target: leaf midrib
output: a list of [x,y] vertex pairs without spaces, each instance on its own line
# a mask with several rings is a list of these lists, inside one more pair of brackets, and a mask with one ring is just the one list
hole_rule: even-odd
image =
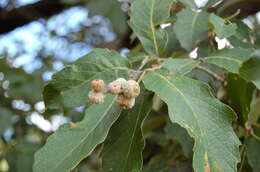
[[156,55],[159,56],[159,52],[158,48],[157,43],[155,32],[154,24],[153,20],[153,16],[154,8],[155,0],[152,0],[151,4],[150,19],[150,25],[153,39],[154,47],[155,47]]
[[[182,96],[184,100],[190,108],[192,110],[192,114],[193,112],[195,119],[196,117],[197,124],[200,124],[196,113],[193,108],[190,104],[188,100],[187,100],[185,95],[173,84],[166,78],[163,76],[155,72],[154,73],[154,74],[166,81],[169,85],[171,87],[175,90]],[[203,133],[201,129],[199,128],[198,127],[200,135],[201,136],[196,136],[202,139],[203,140],[204,140],[204,137],[202,137]],[[206,153],[208,152],[207,148],[208,147],[204,146],[205,152]],[[207,142],[204,141],[202,142],[207,145]],[[190,131],[193,133],[195,132]]]
[[195,14],[192,21],[191,26],[191,40],[193,40],[194,36],[194,29],[196,22],[196,21],[198,17],[199,13],[195,13]]
[[139,121],[141,114],[142,108],[144,104],[144,99],[142,99],[142,101],[141,105],[139,109],[138,115],[135,125],[133,133],[131,138],[133,138],[131,140],[127,154],[127,157],[125,162],[124,169],[125,171],[126,166],[126,162],[128,162],[130,151],[132,149],[133,139],[134,138],[137,127],[137,125]]
[[223,56],[209,56],[204,58],[206,59],[204,60],[210,59],[208,60],[213,59],[224,59],[232,61],[236,61],[234,62],[239,63],[240,66],[242,63],[242,61],[235,59],[231,57]]
[[[88,137],[92,132],[93,131],[96,129],[99,124],[104,118],[110,109],[113,105],[115,101],[116,97],[115,96],[109,105],[105,110],[102,116],[97,122],[95,126],[96,127],[94,127],[90,130],[89,130],[88,134],[84,137],[83,138],[75,148],[71,149],[72,150],[68,152],[66,157],[65,155],[64,158],[58,163],[57,163],[53,169],[53,171],[55,171],[57,167],[58,169],[59,165],[61,165],[63,161],[65,161],[68,156],[69,158],[68,154],[69,155],[81,145]],[[92,152],[92,150],[96,147],[93,147],[86,156],[90,153]],[[75,166],[78,164],[73,165]],[[75,167],[70,168],[72,169]],[[96,146],[98,144],[97,142]]]
[[[154,74],[166,81],[169,85],[171,87],[175,90],[182,96],[184,100],[190,108],[191,108],[192,112],[196,118],[197,120],[197,123],[199,123],[198,121],[199,121],[197,117],[196,113],[193,108],[190,104],[185,95],[173,84],[165,77],[155,72],[154,73]],[[199,127],[200,133],[202,133],[200,129]]]
[[[168,83],[170,87],[171,87],[178,92],[182,96],[184,100],[191,109],[193,114],[195,115],[193,116],[197,119],[197,123],[200,124],[197,116],[197,114],[194,110],[192,106],[189,102],[184,94],[172,83],[165,77],[155,72],[154,73],[159,77],[160,77]],[[206,153],[209,155],[209,154],[211,151],[206,148],[210,147],[208,145],[207,137],[201,137],[204,135],[206,136],[201,128],[198,128],[199,130],[200,135],[199,135],[197,139],[200,138],[201,138],[202,142],[204,146],[203,146],[205,150],[205,154]],[[217,110],[219,110],[215,108],[215,107],[210,104],[207,104],[213,108],[213,109]],[[207,103],[206,101],[199,99],[196,100],[206,103]],[[208,156],[209,160],[209,163],[211,158]],[[232,153],[231,155],[235,157]],[[231,168],[233,167],[230,164]],[[229,150],[227,149],[227,151],[231,151]],[[190,131],[193,133],[195,132]],[[200,126],[202,125],[198,125]]]

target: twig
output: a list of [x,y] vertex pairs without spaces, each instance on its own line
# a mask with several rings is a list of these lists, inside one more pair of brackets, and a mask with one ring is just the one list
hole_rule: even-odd
[[225,79],[212,71],[207,68],[203,66],[198,65],[196,68],[205,72],[212,76],[214,78],[222,83],[226,80]]
[[251,124],[247,122],[245,125],[245,128],[248,133],[257,140],[260,141],[260,137],[258,136],[254,133],[254,130],[252,126],[253,125],[255,124]]
[[142,71],[140,76],[137,82],[140,83],[143,79],[146,73],[151,72],[155,70],[159,69],[163,66],[161,65],[157,65],[151,68],[148,68]]
[[243,167],[245,160],[245,145],[243,144],[240,152],[242,159],[241,164],[239,168],[239,172],[242,172]]
[[228,21],[232,19],[238,15],[240,14],[240,9],[238,9],[235,13],[230,16],[227,17],[226,16],[225,21]]
[[159,63],[162,61],[166,60],[165,59],[158,57],[152,57],[146,56],[141,63],[140,67],[138,69],[139,72],[148,62],[154,61],[157,61]]
[[260,127],[260,124],[254,123],[255,124],[251,124],[257,127]]
[[153,61],[157,61],[159,63],[162,61],[166,60],[165,59],[158,57],[150,57],[149,56],[145,57],[142,61],[141,64],[138,69],[138,70],[134,72],[135,74],[133,75],[133,79],[136,80],[137,80],[137,79],[139,75],[139,78],[137,82],[140,83],[142,80],[144,76],[147,72],[150,72],[155,70],[161,68],[161,65],[159,64],[151,68],[148,68],[142,71],[143,67],[149,62]]
[[250,129],[250,133],[256,140],[260,141],[260,137],[255,134],[253,128],[251,131]]
[[142,69],[148,62],[149,60],[149,56],[146,56],[142,61],[140,67],[139,65],[138,71]]

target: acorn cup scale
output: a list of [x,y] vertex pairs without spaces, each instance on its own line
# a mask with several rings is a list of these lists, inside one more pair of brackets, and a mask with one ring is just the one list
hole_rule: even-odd
[[127,97],[122,94],[119,94],[116,101],[118,106],[123,109],[130,109],[134,106],[135,102],[135,98],[131,98]]
[[101,92],[102,90],[105,86],[105,84],[103,80],[101,79],[95,79],[97,80],[92,80],[90,84],[92,90],[96,91],[97,92]]
[[140,87],[138,83],[136,81],[132,80],[129,80],[125,83],[124,83],[122,87],[123,87],[123,91],[122,91],[125,96],[130,98],[134,98],[138,96],[140,93]]
[[108,87],[107,92],[111,94],[118,94],[122,92],[122,87],[127,81],[123,78],[119,78],[109,84]]
[[105,98],[105,94],[102,92],[97,92],[93,90],[91,90],[88,95],[89,99],[91,104],[102,104],[103,103]]

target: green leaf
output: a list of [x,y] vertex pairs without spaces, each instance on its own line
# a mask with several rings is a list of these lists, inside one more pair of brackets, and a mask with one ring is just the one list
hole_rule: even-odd
[[210,44],[210,41],[208,40],[201,42],[198,48],[197,53],[198,57],[205,57],[212,53],[213,52],[212,48]]
[[29,103],[33,104],[38,101],[41,101],[42,99],[41,95],[43,82],[39,78],[42,76],[37,73],[31,74],[26,73],[23,69],[11,67],[10,66],[6,60],[7,59],[0,59],[0,68],[2,73],[3,71],[4,75],[4,79],[9,81],[9,88],[7,91],[8,94],[11,99],[21,99],[26,100],[27,103]]
[[47,167],[49,172],[63,172],[68,171],[74,168],[81,160],[90,155],[96,146],[104,141],[112,124],[117,120],[121,112],[121,110],[114,104],[116,97],[109,95],[106,99],[104,103],[99,105],[91,105],[85,112],[85,117],[82,121],[75,124],[73,123],[63,125],[62,127],[47,139],[47,143],[35,154],[35,160],[33,168],[35,172],[45,172]]
[[198,60],[184,59],[167,59],[163,64],[163,68],[165,68],[170,71],[170,73],[171,75],[176,77],[178,76],[182,76],[192,71],[199,63],[199,61]]
[[[248,139],[247,137],[246,144],[246,153],[248,161],[248,162],[252,168],[253,170],[253,172],[259,172],[260,170],[260,141],[256,139],[253,137],[249,137]],[[256,134],[259,136],[260,134],[260,129],[257,129],[255,133]]]
[[253,82],[259,90],[260,88],[260,56],[254,56],[256,57],[252,57],[251,59],[244,63],[239,72],[242,77],[249,81]]
[[228,39],[232,46],[236,47],[249,48],[253,48],[257,45],[252,44],[251,41],[251,34],[250,36],[251,30],[243,21],[239,20],[234,20],[234,22],[237,26],[237,29],[235,34],[228,38]]
[[[177,39],[176,35],[174,31],[173,25],[166,27],[165,30],[167,33],[168,39],[167,37],[168,42],[167,40],[167,45],[166,50],[165,57],[173,57],[175,53],[176,55],[178,52],[178,51],[182,50],[182,48],[178,40]],[[184,53],[186,52],[182,51],[184,55]]]
[[237,48],[233,48],[231,49],[224,49],[215,53],[212,54],[204,58],[204,60],[205,62],[217,65],[220,67],[224,68],[230,72],[235,73],[239,73],[239,70],[243,63],[249,59],[252,52],[252,49]]
[[89,11],[89,15],[92,16],[97,15],[101,15],[110,19],[111,24],[113,28],[116,32],[120,34],[124,34],[127,29],[127,17],[126,13],[122,11],[120,2],[117,0],[87,0],[90,2],[87,2],[87,8]]
[[227,77],[227,84],[226,89],[228,101],[231,106],[236,112],[237,113],[239,118],[238,119],[243,122],[243,124],[248,120],[248,116],[252,99],[253,93],[255,90],[255,86],[251,83],[246,81],[238,75],[237,74],[229,73]]
[[240,143],[233,130],[231,123],[235,118],[236,116],[233,110],[213,97],[212,93],[208,86],[199,81],[184,77],[166,77],[156,72],[154,72],[147,75],[144,79],[144,83],[146,88],[156,93],[168,106],[169,115],[172,122],[175,122],[186,128],[189,134],[193,137],[195,141],[193,163],[194,170],[198,172],[205,171],[224,172],[222,171],[235,172],[237,163],[240,161],[239,148]]
[[195,0],[178,0],[187,7],[188,7],[192,9],[196,9],[197,7],[194,1]]
[[168,17],[169,19],[169,13],[171,5],[173,1],[174,0],[135,0],[132,5],[130,13],[130,20],[129,24],[132,29],[141,42],[145,50],[151,55],[161,56],[164,52],[166,48],[167,44],[167,32],[159,27],[158,26],[164,22]]
[[188,51],[192,50],[199,41],[207,37],[208,25],[208,17],[209,17],[208,13],[204,12],[198,12],[192,11],[188,9],[183,10],[177,14],[177,21],[174,25],[174,29],[177,37],[180,42],[181,46],[187,50]]
[[93,80],[98,78],[102,79],[107,83],[108,83],[117,78],[120,77],[128,78],[128,67],[130,67],[129,61],[125,58],[119,55],[117,52],[104,49],[94,49],[93,51],[79,59],[75,62],[54,75],[51,82],[45,86],[44,93],[44,101],[48,108],[58,108],[62,106],[69,107],[75,107],[80,106],[86,104],[88,99],[87,97],[89,90],[89,83]]
[[192,153],[193,141],[189,135],[188,134],[186,130],[177,124],[176,123],[172,123],[168,122],[164,129],[167,136],[170,139],[178,141],[181,145],[184,153],[186,157],[191,157]]
[[118,121],[114,124],[109,133],[108,138],[105,143],[102,157],[103,159],[103,168],[104,172],[109,172],[107,171],[116,172],[131,172],[135,171],[138,172],[141,170],[143,162],[142,153],[144,146],[144,140],[142,130],[143,121],[149,113],[151,108],[152,103],[151,98],[147,95],[143,94],[138,97],[136,101],[136,105],[131,110],[123,111]]
[[0,135],[2,135],[6,129],[10,126],[12,122],[11,120],[12,116],[12,112],[8,109],[3,107],[0,107]]
[[236,33],[237,25],[233,23],[231,23],[227,24],[225,20],[218,16],[213,13],[211,14],[210,15],[210,22],[213,24],[215,32],[216,32],[217,36],[221,39],[229,37],[235,34]]
[[10,169],[8,169],[12,172],[32,172],[33,158],[34,153],[39,149],[39,145],[35,143],[29,142],[25,140],[12,140],[12,149],[8,151],[5,157],[7,159]]
[[249,125],[256,124],[257,124],[257,122],[260,116],[260,98],[258,99],[256,99],[251,105],[250,111],[248,115],[248,123]]

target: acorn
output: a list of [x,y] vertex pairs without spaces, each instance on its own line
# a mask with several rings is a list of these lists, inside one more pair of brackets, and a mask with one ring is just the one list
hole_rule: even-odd
[[91,90],[88,95],[89,99],[91,104],[102,104],[104,102],[105,96],[103,92],[96,92],[95,90]]
[[118,106],[123,109],[129,109],[133,107],[135,103],[135,98],[131,98],[127,97],[122,94],[119,94],[116,101]]
[[120,94],[122,91],[122,85],[124,85],[127,81],[123,78],[118,78],[118,79],[112,82],[108,85],[108,89],[107,92],[111,94]]
[[103,80],[101,79],[95,79],[97,80],[92,80],[90,84],[92,90],[96,91],[97,92],[101,92],[102,90],[105,86],[105,84]]
[[127,83],[123,84],[122,89],[123,89],[122,91],[125,96],[130,98],[134,98],[138,96],[140,93],[140,87],[138,83],[134,80],[128,80]]

